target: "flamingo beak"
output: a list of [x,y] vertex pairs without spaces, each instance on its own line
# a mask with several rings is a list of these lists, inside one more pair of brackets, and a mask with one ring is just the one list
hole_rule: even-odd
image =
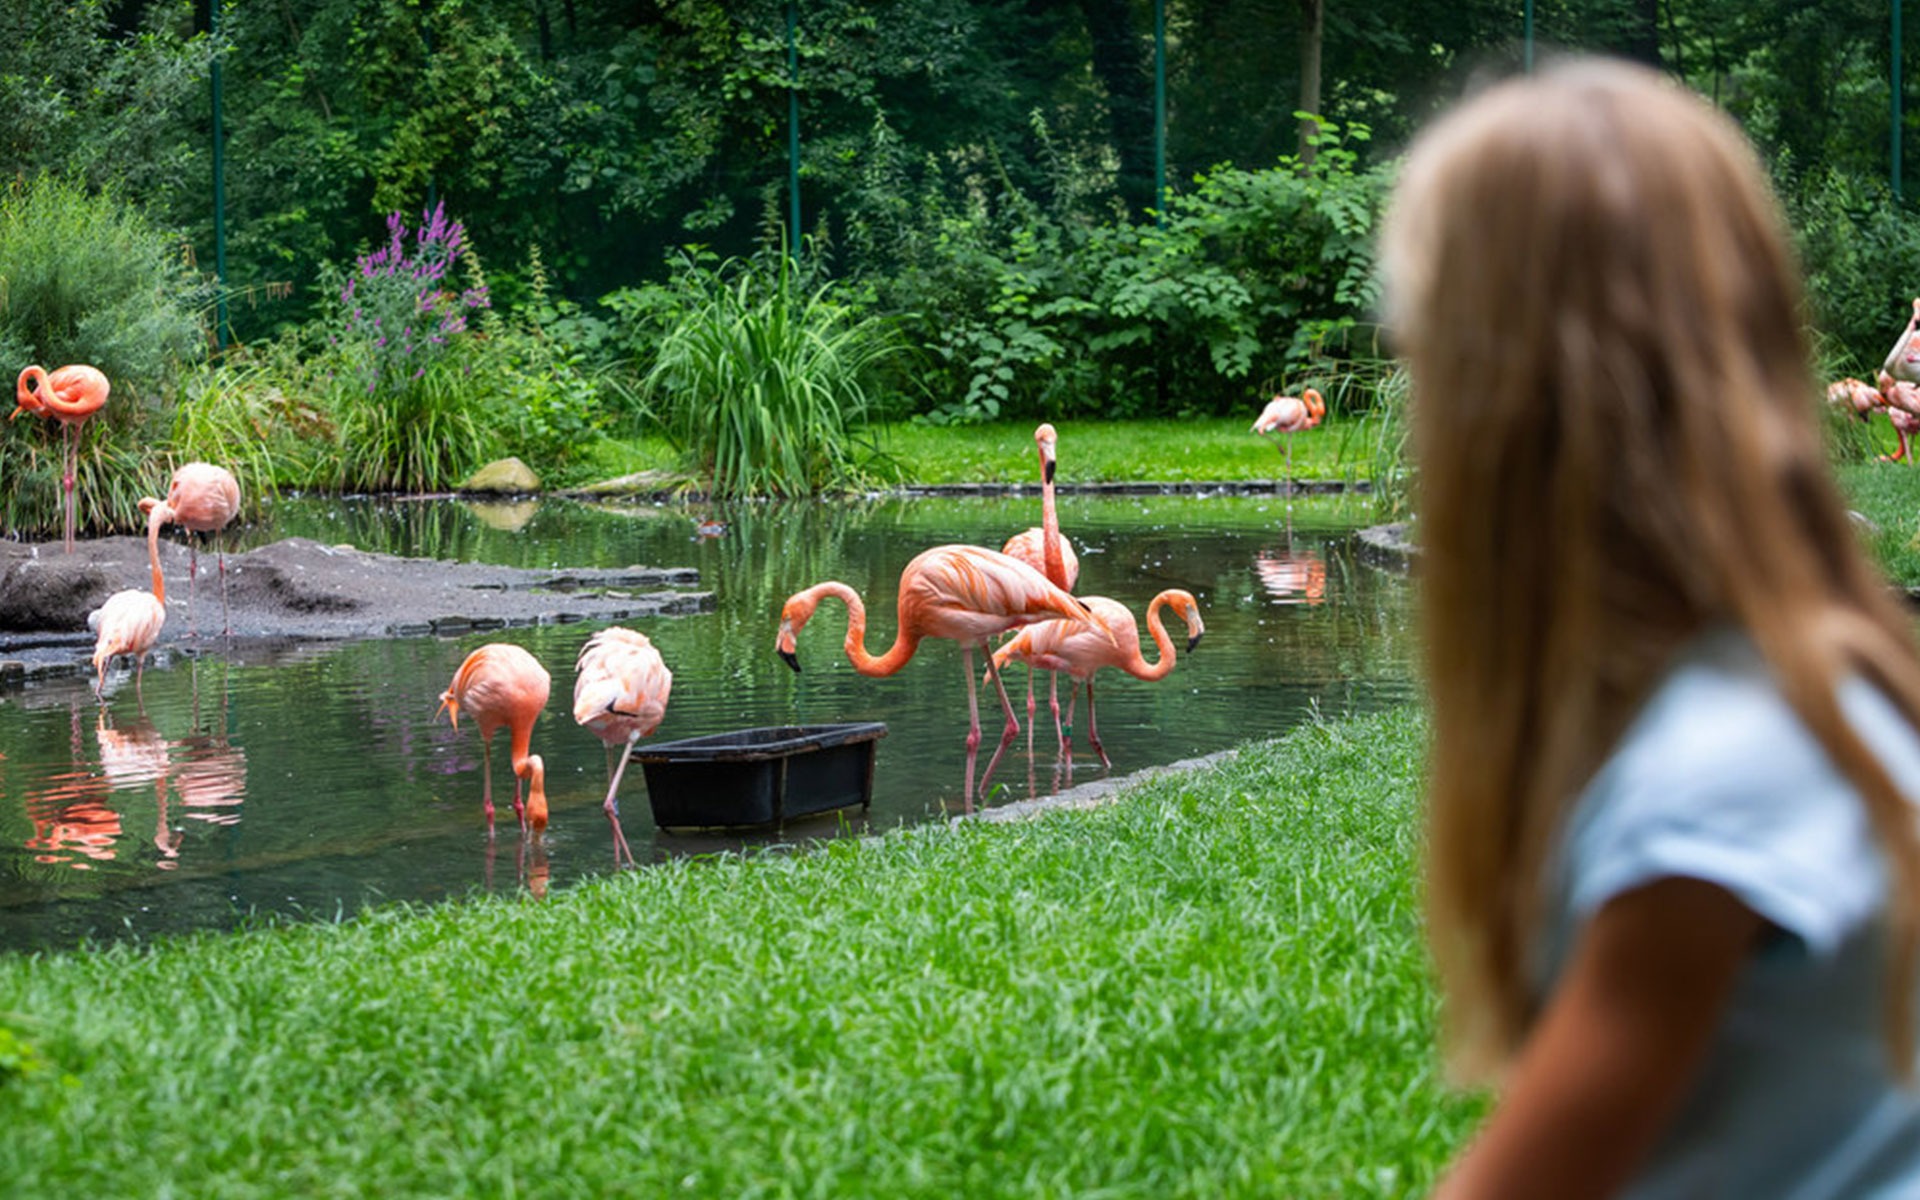
[[781,659],[797,674],[802,670],[794,650],[781,648],[777,650]]

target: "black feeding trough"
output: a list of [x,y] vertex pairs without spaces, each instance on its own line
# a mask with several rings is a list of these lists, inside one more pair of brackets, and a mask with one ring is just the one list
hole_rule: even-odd
[[882,721],[828,725],[763,727],[636,747],[633,755],[642,763],[655,823],[662,827],[705,827],[773,824],[854,805],[870,807],[876,742],[888,732]]

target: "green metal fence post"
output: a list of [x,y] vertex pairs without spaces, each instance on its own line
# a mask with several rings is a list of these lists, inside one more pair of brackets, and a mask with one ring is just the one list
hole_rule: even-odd
[[[224,140],[222,122],[223,95],[221,57],[217,47],[210,65],[211,99],[212,172],[216,292],[215,351],[223,351],[230,337],[227,297],[227,281],[224,217]],[[209,33],[217,43],[221,0],[209,0]]]
[[799,157],[800,153],[797,57],[797,0],[789,0],[787,7],[787,42],[789,77],[789,249],[796,262],[800,256],[802,235],[799,184]]
[[1155,111],[1155,209],[1157,226],[1165,226],[1166,134],[1165,0],[1155,0],[1154,11]]

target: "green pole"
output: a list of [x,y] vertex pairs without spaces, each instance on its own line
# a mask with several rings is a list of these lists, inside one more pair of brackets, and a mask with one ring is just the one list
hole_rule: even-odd
[[1902,0],[1893,0],[1891,8],[1891,53],[1890,174],[1892,194],[1897,204],[1902,198],[1902,146],[1903,104],[1901,71],[1903,54],[1902,17]]
[[1524,68],[1527,73],[1532,74],[1534,62],[1534,0],[1525,0],[1524,9]]
[[1165,0],[1154,0],[1155,119],[1155,209],[1157,226],[1164,227],[1165,221],[1166,133]]
[[[431,59],[434,49],[433,35],[430,24],[425,23],[431,18],[424,10],[422,14],[423,23],[422,28],[424,45],[427,56]],[[437,191],[434,177],[430,169],[427,179],[427,189],[426,207],[429,213],[438,206]],[[430,71],[430,62],[427,69]]]
[[[210,69],[211,93],[212,173],[216,290],[216,316],[215,329],[216,351],[223,351],[230,336],[226,281],[227,276],[224,219],[224,141],[222,123],[223,94],[221,56],[216,46]],[[209,7],[209,31],[215,41],[218,37],[221,0],[211,0]]]
[[787,7],[787,41],[789,76],[789,205],[790,252],[797,261],[801,248],[801,217],[799,183],[799,157],[800,153],[796,30],[797,22],[797,0],[789,0]]

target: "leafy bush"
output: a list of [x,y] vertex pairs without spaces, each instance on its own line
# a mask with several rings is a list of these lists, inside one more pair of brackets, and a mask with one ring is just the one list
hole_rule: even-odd
[[1920,290],[1906,266],[1920,261],[1920,228],[1896,205],[1883,182],[1828,170],[1786,190],[1786,205],[1805,268],[1812,319],[1819,330],[1821,368],[1826,379],[1852,374],[1869,381],[1911,316],[1913,298]]
[[233,472],[241,486],[243,502],[250,510],[266,495],[282,487],[316,484],[319,465],[337,435],[326,405],[327,382],[315,370],[325,364],[323,356],[305,361],[298,339],[286,336],[278,341],[232,347],[218,360],[183,378],[171,425],[170,450],[175,461],[216,461]]
[[885,413],[873,385],[878,369],[904,349],[891,324],[860,312],[843,287],[825,281],[809,288],[798,265],[782,251],[720,262],[710,252],[683,251],[667,284],[612,294],[606,301],[627,322],[657,333],[657,344],[637,386],[640,402],[715,496],[803,495],[856,489],[874,482],[882,466],[864,428]]

